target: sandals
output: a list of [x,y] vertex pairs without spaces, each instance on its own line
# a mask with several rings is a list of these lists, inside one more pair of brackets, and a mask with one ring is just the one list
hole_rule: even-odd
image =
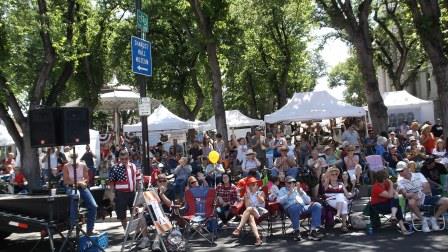
[[262,239],[259,237],[255,239],[257,240],[256,241],[254,245],[257,246],[257,247],[262,245],[263,243]]
[[237,228],[233,231],[232,235],[238,237],[240,234],[241,230],[238,228]]
[[398,219],[396,217],[392,217],[388,220],[393,224],[397,224],[398,223]]

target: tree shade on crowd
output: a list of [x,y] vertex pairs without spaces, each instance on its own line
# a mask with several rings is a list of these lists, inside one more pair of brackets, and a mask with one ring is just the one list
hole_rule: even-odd
[[315,120],[329,119],[343,117],[362,117],[366,116],[366,111],[361,107],[357,107],[338,100],[331,95],[326,91],[317,91],[311,92],[295,93],[285,106],[274,112],[265,116],[264,118],[265,122],[270,124],[284,122],[304,121]]

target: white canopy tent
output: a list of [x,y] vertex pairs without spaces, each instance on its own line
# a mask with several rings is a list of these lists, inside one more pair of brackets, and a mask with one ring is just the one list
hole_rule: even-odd
[[8,146],[13,145],[15,144],[13,140],[5,126],[0,124],[0,146]]
[[[264,121],[256,119],[251,118],[243,114],[238,110],[227,110],[226,112],[225,110],[226,121],[227,127],[231,129],[234,128],[246,128],[248,127],[264,125]],[[212,129],[216,129],[215,118],[215,116],[213,116],[209,119],[208,119],[206,123],[210,125],[208,129],[210,130]]]
[[402,91],[386,92],[382,95],[385,106],[388,108],[389,125],[393,127],[397,127],[405,120],[409,122],[415,119],[421,122],[429,121],[434,123],[434,106],[433,101],[423,100],[414,96],[410,94],[407,91],[403,90]]
[[[256,126],[260,126],[264,125],[264,121],[256,119],[251,118],[243,114],[238,110],[229,110],[225,112],[227,128],[227,131],[233,134],[238,138],[246,136],[246,133],[251,131],[249,127]],[[213,116],[206,122],[209,126],[204,129],[208,130],[215,130],[216,128],[215,120],[215,116]]]
[[[158,132],[181,131],[186,131],[189,129],[197,129],[201,124],[197,122],[190,121],[179,117],[171,112],[165,107],[161,105],[147,118],[148,122],[148,130],[151,132],[157,131]],[[141,121],[140,123],[129,125],[124,125],[123,128],[124,132],[141,132]]]
[[282,122],[302,121],[328,119],[342,117],[364,117],[366,114],[365,110],[361,107],[353,106],[342,101],[339,101],[326,91],[316,91],[312,92],[295,93],[285,106],[273,113],[269,114],[264,117],[266,123],[270,123],[270,124]]
[[[199,121],[191,121],[181,118],[170,111],[161,104],[147,119],[148,120],[149,142],[150,145],[154,145],[160,141],[160,133],[167,134],[170,139],[174,138],[178,139],[179,143],[186,141],[185,133],[190,129],[199,129],[208,125],[204,123]],[[141,121],[140,123],[129,125],[123,125],[123,131],[127,133],[135,132],[139,136],[142,130]]]

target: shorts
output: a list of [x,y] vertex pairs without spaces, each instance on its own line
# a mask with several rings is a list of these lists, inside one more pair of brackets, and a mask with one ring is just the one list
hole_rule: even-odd
[[437,205],[441,198],[441,196],[425,196],[423,203],[423,205],[437,206]]
[[115,206],[115,211],[117,215],[117,219],[121,220],[126,219],[126,213],[127,209],[132,210],[133,205],[135,196],[135,192],[124,192],[116,191],[115,194],[115,200],[114,198]]
[[269,212],[268,211],[268,210],[262,207],[257,207],[259,206],[255,207],[254,208],[254,209],[257,213],[259,217]]

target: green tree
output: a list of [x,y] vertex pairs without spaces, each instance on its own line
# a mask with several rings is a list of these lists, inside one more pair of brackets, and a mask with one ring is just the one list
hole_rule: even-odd
[[372,0],[355,1],[347,0],[343,1],[339,0],[316,0],[319,6],[320,16],[324,23],[338,30],[343,37],[352,44],[355,50],[360,70],[362,74],[368,107],[372,120],[373,128],[378,132],[386,131],[388,123],[387,109],[384,103],[379,90],[374,61],[374,52],[372,44],[372,39],[371,28],[369,22],[369,16],[371,13],[371,9]]
[[215,116],[217,131],[222,134],[223,138],[226,142],[228,138],[224,105],[222,87],[222,75],[218,57],[218,50],[219,44],[216,38],[215,31],[217,23],[222,20],[225,20],[228,14],[228,3],[224,0],[206,1],[192,0],[188,0],[195,17],[196,17],[197,26],[202,37],[202,41],[205,47],[205,51],[207,56],[209,72],[213,88],[212,102]]
[[443,125],[448,128],[448,43],[448,37],[446,31],[448,27],[447,22],[441,22],[444,17],[446,21],[448,8],[446,1],[444,1],[445,8],[442,8],[438,0],[410,0],[406,2],[412,14],[413,21],[424,49],[431,63],[437,86],[437,90],[439,98]]
[[377,24],[373,31],[375,50],[375,63],[385,69],[392,82],[392,86],[397,90],[403,89],[416,79],[418,73],[427,60],[421,47],[412,22],[412,18],[406,4],[395,0],[379,0],[375,9],[373,18]]
[[359,69],[357,60],[354,56],[350,56],[346,61],[334,66],[329,74],[328,79],[330,87],[344,86],[347,88],[344,92],[344,99],[349,103],[356,106],[363,106],[367,103],[366,99],[365,94],[362,90],[362,83],[363,81],[361,73]]

